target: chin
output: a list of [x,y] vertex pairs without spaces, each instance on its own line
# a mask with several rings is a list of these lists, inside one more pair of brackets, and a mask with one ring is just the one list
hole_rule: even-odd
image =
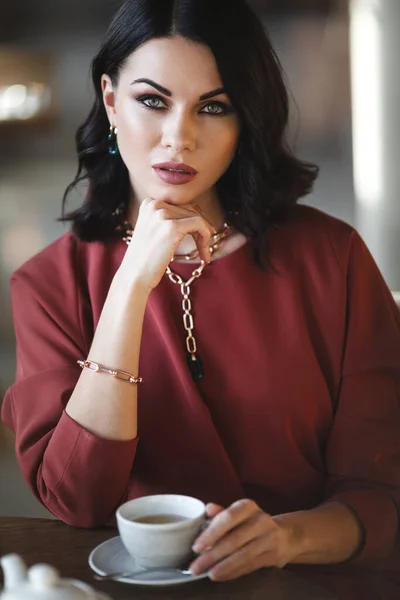
[[[185,189],[186,186],[174,186],[163,186],[163,189],[153,190],[149,195],[150,197],[170,203],[176,205],[185,205],[194,204],[199,195],[197,194],[189,193],[188,188]],[[176,189],[179,187],[180,189]]]

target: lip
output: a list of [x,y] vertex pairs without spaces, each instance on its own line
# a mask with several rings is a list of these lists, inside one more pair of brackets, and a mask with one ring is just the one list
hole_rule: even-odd
[[184,171],[192,175],[196,175],[198,173],[195,169],[184,163],[181,163],[169,161],[169,162],[158,163],[158,164],[153,165],[154,170],[155,169],[170,169]]
[[[191,182],[197,174],[197,171],[184,163],[168,162],[153,164],[153,168],[161,180],[165,183],[172,185],[182,185]],[[174,169],[172,170],[165,170],[167,169]],[[186,171],[184,173],[179,171]]]

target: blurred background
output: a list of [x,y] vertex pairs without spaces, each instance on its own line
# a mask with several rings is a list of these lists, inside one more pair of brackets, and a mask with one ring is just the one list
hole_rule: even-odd
[[[304,201],[352,224],[361,232],[392,290],[400,290],[400,215],[398,197],[400,186],[400,110],[399,56],[400,0],[248,0],[265,22],[286,73],[292,102],[289,136],[299,156],[320,165],[321,171],[314,193]],[[15,344],[9,299],[8,280],[12,272],[26,260],[64,232],[66,227],[55,221],[60,216],[62,193],[73,178],[77,167],[74,145],[75,130],[87,114],[92,98],[88,69],[111,16],[120,4],[115,0],[1,0],[0,13],[0,389],[0,400],[15,376]],[[14,437],[0,424],[0,515],[50,516],[31,495],[20,475],[14,456]],[[75,196],[69,206],[83,200]]]

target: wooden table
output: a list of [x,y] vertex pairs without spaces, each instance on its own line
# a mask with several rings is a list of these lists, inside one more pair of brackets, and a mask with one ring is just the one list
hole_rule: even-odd
[[[116,530],[106,528],[91,530],[72,528],[59,521],[40,519],[0,517],[0,556],[13,552],[20,554],[29,566],[38,562],[46,562],[58,568],[62,577],[72,577],[87,582],[97,589],[108,593],[113,600],[123,600],[133,598],[137,600],[198,600],[206,598],[217,600],[337,600],[346,596],[338,596],[303,577],[295,575],[287,570],[264,569],[231,582],[217,583],[206,579],[182,585],[158,588],[125,584],[117,582],[101,582],[94,581],[92,572],[87,562],[90,551],[100,543],[116,535]],[[389,599],[393,596],[374,595],[370,598]],[[352,594],[349,599],[356,600],[356,596]],[[368,600],[364,593],[359,597]],[[396,598],[400,597],[399,589],[397,593]]]

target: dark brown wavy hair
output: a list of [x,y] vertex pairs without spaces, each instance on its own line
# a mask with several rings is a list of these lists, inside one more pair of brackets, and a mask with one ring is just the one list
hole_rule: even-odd
[[[119,74],[129,56],[145,42],[151,39],[177,35],[207,45],[213,53],[225,88],[239,118],[241,132],[236,156],[228,169],[217,183],[217,191],[228,222],[253,242],[256,262],[261,263],[269,228],[286,219],[299,199],[309,193],[318,174],[317,166],[300,160],[291,153],[285,141],[289,112],[288,94],[284,83],[281,65],[261,22],[244,0],[187,0],[126,0],[113,18],[102,45],[93,60],[91,70],[96,99],[88,116],[77,132],[76,141],[79,163],[77,175],[63,196],[63,221],[72,221],[72,229],[79,238],[87,241],[100,240],[104,242],[116,238],[118,221],[125,214],[130,196],[130,183],[128,171],[120,156],[111,156],[108,152],[109,123],[102,99],[101,76],[108,73],[114,85],[118,84]],[[81,182],[87,182],[88,188],[84,204],[69,214],[64,213],[68,193]]]

